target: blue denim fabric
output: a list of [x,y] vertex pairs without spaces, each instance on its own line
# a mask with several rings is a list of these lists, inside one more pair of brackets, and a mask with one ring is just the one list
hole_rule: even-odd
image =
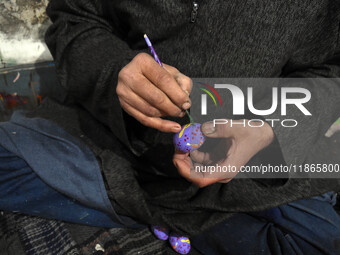
[[320,196],[305,200],[301,200],[258,213],[247,214],[243,213],[237,214],[226,221],[199,235],[191,238],[194,247],[201,251],[203,254],[212,255],[218,254],[243,255],[312,255],[331,254],[340,255],[340,217],[333,208],[336,200],[336,196],[333,192],[329,192]]
[[106,213],[102,211],[84,205],[58,192],[45,183],[28,165],[25,161],[14,154],[6,150],[0,144],[0,210],[18,212],[31,215],[77,223],[105,227],[123,227],[123,225],[119,224]]
[[107,195],[100,169],[97,159],[90,149],[76,138],[54,123],[41,118],[26,118],[23,111],[15,111],[9,122],[0,122],[0,145],[10,152],[24,160],[27,164],[41,180],[57,191],[82,203],[92,208],[96,208],[109,214],[116,217],[118,223],[121,220],[115,213]]

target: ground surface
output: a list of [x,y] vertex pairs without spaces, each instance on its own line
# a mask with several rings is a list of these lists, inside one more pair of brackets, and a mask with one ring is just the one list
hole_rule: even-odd
[[29,37],[33,39],[37,39],[42,38],[45,30],[49,23],[49,20],[45,12],[46,7],[48,3],[48,0],[0,0],[0,7],[1,11],[0,16],[0,31],[8,35],[14,35],[19,34],[25,37]]
[[0,0],[0,68],[17,65],[33,63],[51,60],[51,56],[44,42],[44,35],[47,28],[50,24],[50,21],[46,14],[46,7],[48,3],[48,0]]

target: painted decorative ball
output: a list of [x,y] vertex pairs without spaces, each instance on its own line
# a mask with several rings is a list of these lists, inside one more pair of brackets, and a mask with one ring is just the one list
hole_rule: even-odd
[[184,236],[180,236],[176,234],[171,234],[169,238],[169,240],[170,244],[175,251],[181,254],[188,254],[191,248],[191,246],[189,238]]
[[166,228],[157,226],[152,226],[152,230],[156,237],[161,240],[167,240],[169,236],[168,237],[169,233],[169,232]]
[[201,146],[202,146],[205,141],[205,138],[203,134],[200,129],[201,125],[198,123],[190,123],[183,126],[182,127],[181,131],[174,135],[174,136],[173,140],[175,148],[180,151],[185,153],[193,151],[197,149]]

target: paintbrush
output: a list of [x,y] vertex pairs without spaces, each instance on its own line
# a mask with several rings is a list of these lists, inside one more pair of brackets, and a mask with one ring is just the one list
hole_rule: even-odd
[[[151,41],[150,40],[146,34],[144,34],[144,37],[147,44],[150,49],[151,52],[155,60],[159,65],[163,67],[163,66],[155,50],[152,45]],[[194,123],[194,122],[191,116],[188,111],[187,109],[186,111],[185,111],[188,117],[189,117],[190,123]]]

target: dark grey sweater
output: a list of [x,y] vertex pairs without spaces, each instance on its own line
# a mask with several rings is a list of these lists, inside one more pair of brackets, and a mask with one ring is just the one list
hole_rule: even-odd
[[[197,233],[227,218],[233,213],[261,210],[332,190],[339,190],[339,180],[297,179],[279,180],[271,183],[248,179],[236,179],[227,184],[215,184],[203,189],[199,189],[179,176],[171,161],[173,150],[171,136],[143,127],[121,110],[115,90],[119,70],[138,53],[147,50],[143,37],[144,32],[150,36],[161,60],[176,67],[183,73],[191,77],[340,77],[340,47],[339,40],[340,2],[328,0],[273,1],[269,0],[232,0],[228,1],[208,0],[199,1],[200,6],[195,24],[190,22],[192,3],[186,0],[152,0],[146,1],[126,0],[51,0],[47,11],[53,23],[46,35],[46,41],[55,59],[60,84],[66,91],[67,99],[62,102],[47,100],[31,116],[40,116],[55,122],[77,137],[85,135],[82,139],[93,151],[101,165],[109,196],[117,213],[130,216],[143,223],[167,226],[179,232]],[[274,129],[280,147],[269,150],[288,164],[309,162],[319,146],[325,142],[321,137],[340,114],[340,84],[313,86],[312,95],[320,96],[312,106],[313,122],[305,122],[293,129]]]

